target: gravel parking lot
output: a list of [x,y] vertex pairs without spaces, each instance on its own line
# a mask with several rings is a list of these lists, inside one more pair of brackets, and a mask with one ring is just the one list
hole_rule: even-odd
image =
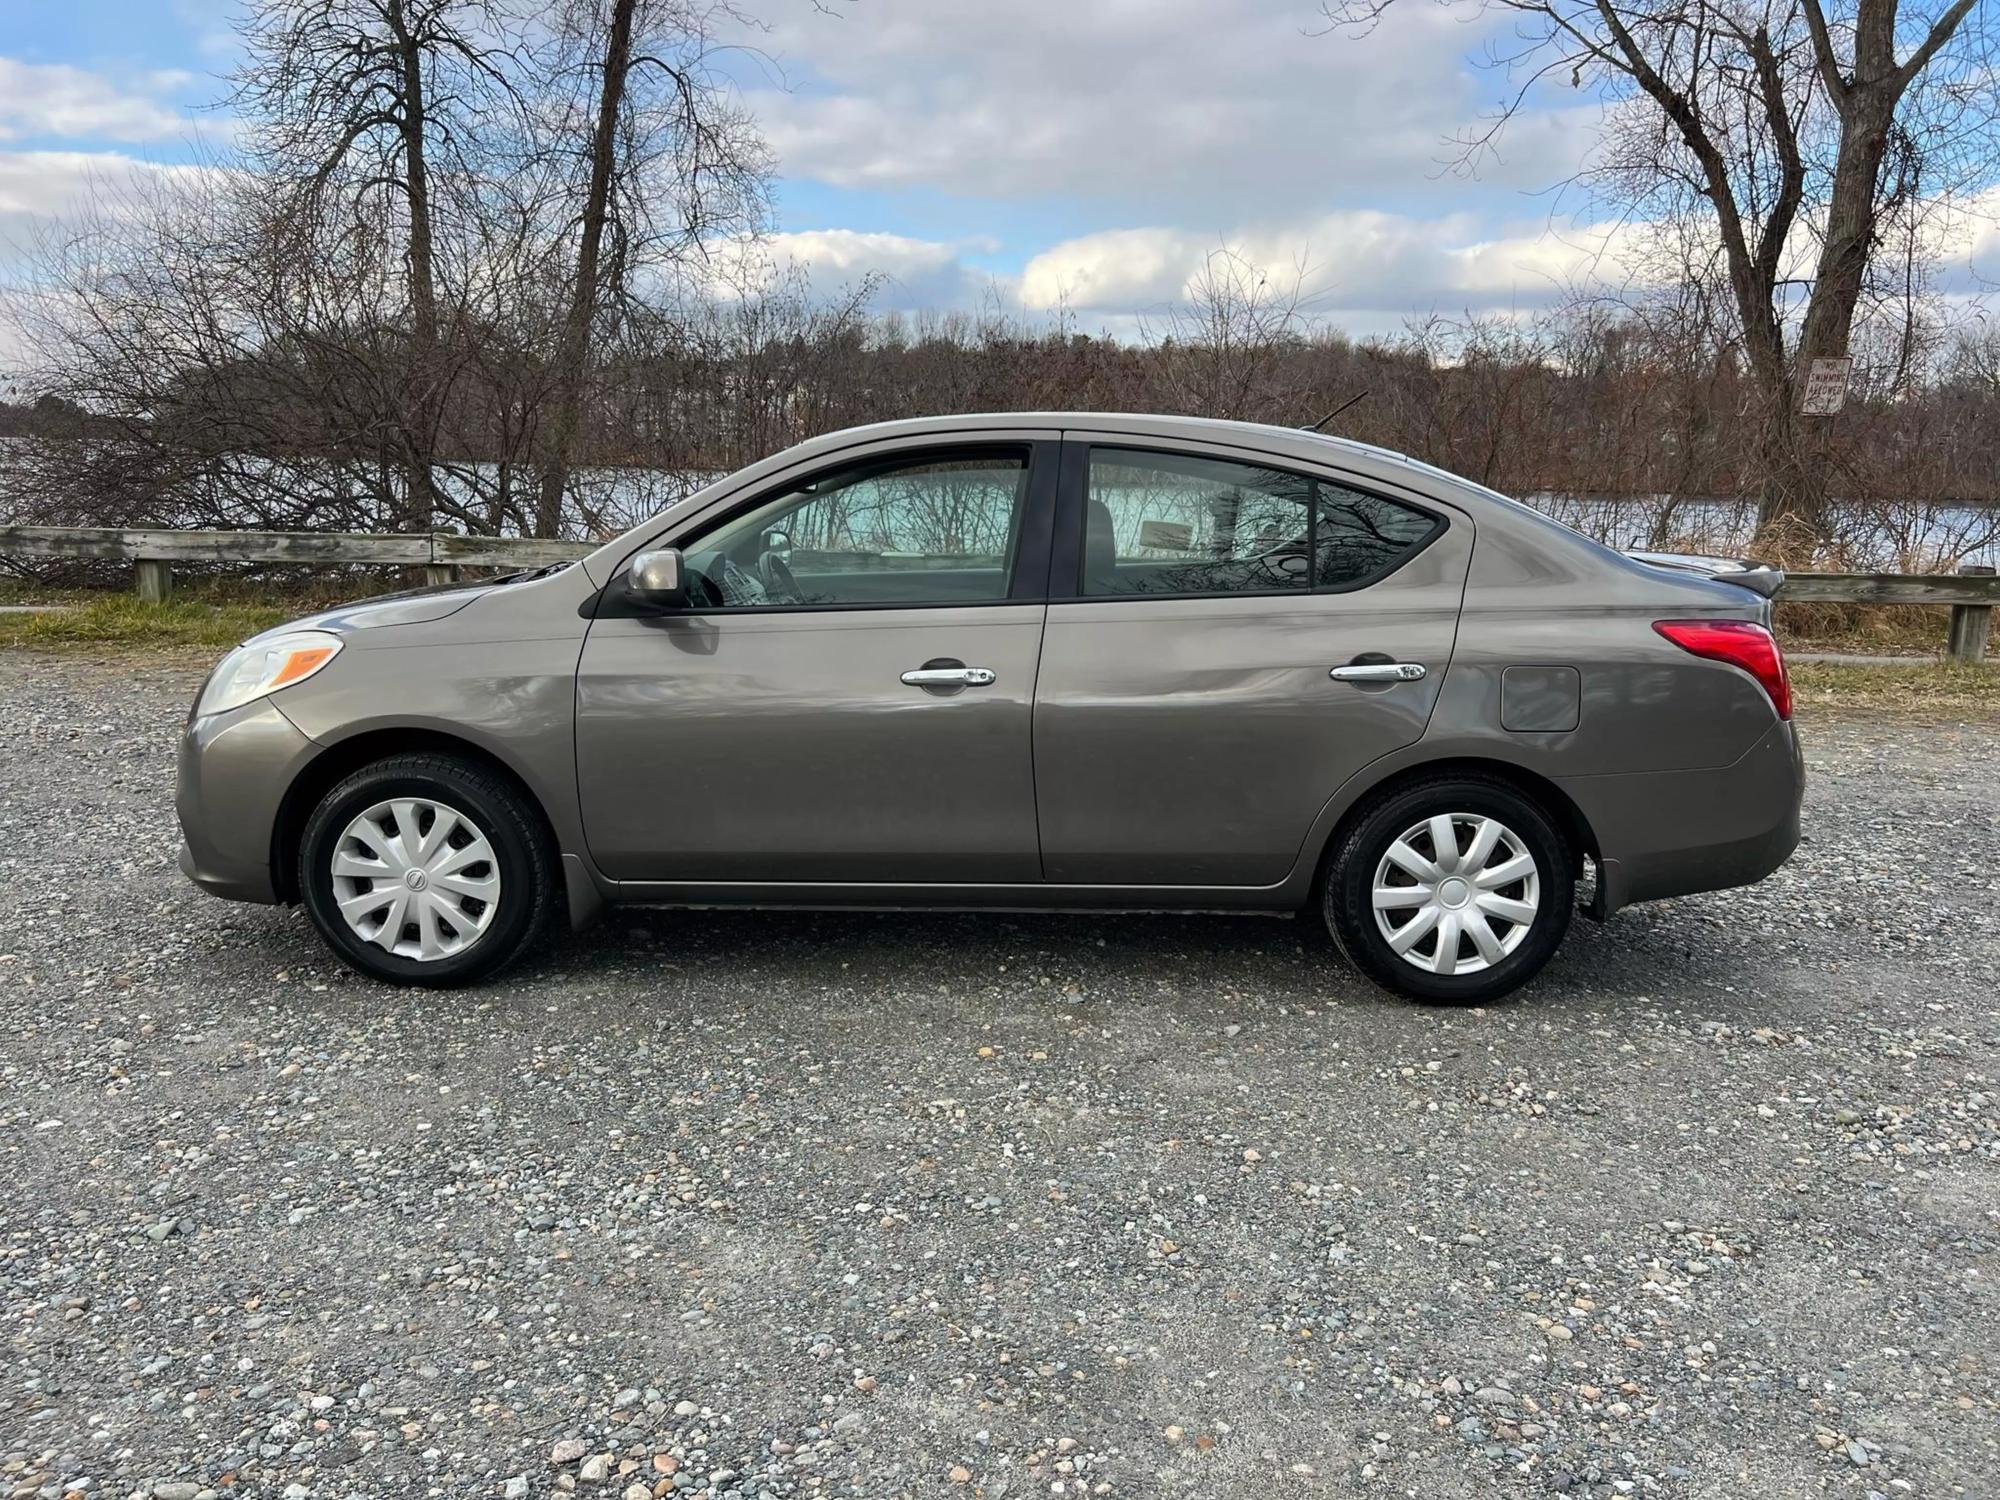
[[1536,989],[1487,1011],[1418,1010],[1369,989],[1298,925],[1254,919],[644,913],[618,917],[489,990],[437,997],[373,987],[332,964],[295,913],[228,905],[196,893],[173,869],[172,753],[193,667],[0,652],[0,1166],[8,1356],[0,1390],[0,1495],[504,1496],[1309,1495],[1988,1496],[2000,1491],[2000,773],[1997,724],[1820,715],[1808,721],[1809,843],[1761,888],[1639,909],[1576,934]]

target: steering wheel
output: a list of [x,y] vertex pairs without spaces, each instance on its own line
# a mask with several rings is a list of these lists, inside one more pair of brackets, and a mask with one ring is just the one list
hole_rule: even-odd
[[768,599],[783,603],[804,603],[796,580],[785,560],[774,550],[767,550],[760,555],[755,566],[755,571]]

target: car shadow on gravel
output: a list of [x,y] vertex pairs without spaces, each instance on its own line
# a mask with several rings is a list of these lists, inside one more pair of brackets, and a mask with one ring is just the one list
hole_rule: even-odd
[[[844,976],[879,984],[904,982],[961,993],[1033,970],[1055,1000],[1078,991],[1120,999],[1250,994],[1267,1003],[1371,1005],[1424,1010],[1375,987],[1350,966],[1316,921],[1247,915],[669,910],[636,908],[615,911],[586,932],[565,935],[516,975],[588,987],[609,978],[642,978],[648,965],[675,970],[743,969],[777,992]],[[1578,915],[1565,944],[1542,977],[1494,1005],[1513,1006],[1620,990],[1649,995],[1695,987],[1723,992],[1756,983],[1733,943],[1698,913],[1659,910],[1622,914],[1606,926]]]
[[[663,991],[726,990],[774,1007],[848,991],[868,994],[878,1006],[914,996],[1038,995],[1052,1005],[1095,1002],[1366,1008],[1436,1014],[1375,987],[1349,965],[1317,922],[1305,918],[1220,914],[998,913],[678,909],[616,908],[582,933],[564,933],[494,981],[459,992],[504,1010],[657,997]],[[1703,897],[1622,912],[1607,925],[1579,916],[1548,969],[1526,988],[1490,1005],[1497,1008],[1681,997],[1709,1009],[1755,992],[1773,970],[1748,929],[1740,933]],[[339,1009],[400,993],[337,966],[297,911],[244,908],[219,925],[225,968],[239,963],[327,989]],[[441,1005],[440,992],[414,991],[402,997]]]

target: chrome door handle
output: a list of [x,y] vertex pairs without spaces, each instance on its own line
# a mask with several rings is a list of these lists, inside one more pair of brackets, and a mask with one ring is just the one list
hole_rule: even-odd
[[930,668],[914,669],[903,673],[900,680],[906,685],[922,687],[980,687],[992,685],[997,679],[997,674],[991,669],[965,667],[967,668]]
[[1345,682],[1405,682],[1423,680],[1427,675],[1427,668],[1419,663],[1385,662],[1377,663],[1351,664],[1330,669],[1329,675],[1333,680]]

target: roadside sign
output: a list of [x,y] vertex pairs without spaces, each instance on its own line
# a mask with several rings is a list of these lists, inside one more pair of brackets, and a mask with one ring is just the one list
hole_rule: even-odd
[[1800,408],[1802,414],[1828,416],[1838,413],[1843,407],[1853,360],[1850,356],[1813,358],[1803,387]]

